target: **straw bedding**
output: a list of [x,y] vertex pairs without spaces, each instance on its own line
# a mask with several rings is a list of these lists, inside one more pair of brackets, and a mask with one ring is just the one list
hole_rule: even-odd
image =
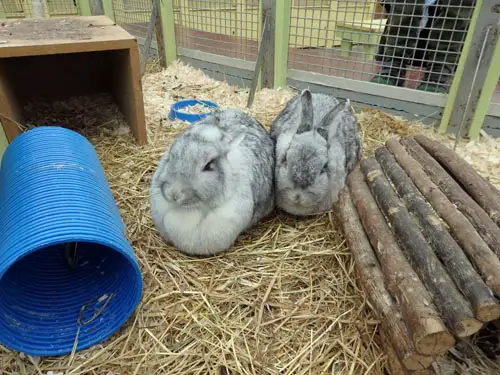
[[[385,357],[377,342],[377,322],[356,283],[351,256],[333,214],[298,220],[279,214],[273,215],[238,240],[234,249],[222,255],[206,259],[188,258],[162,242],[149,217],[148,188],[152,174],[164,150],[186,124],[167,120],[170,104],[182,98],[210,99],[220,104],[244,109],[248,96],[247,91],[211,79],[191,67],[178,63],[166,70],[146,74],[143,83],[149,142],[146,146],[137,146],[119,112],[107,97],[77,98],[64,103],[49,105],[40,100],[30,106],[27,127],[43,124],[60,124],[79,131],[90,139],[97,149],[142,269],[145,283],[143,300],[127,324],[108,340],[100,345],[68,357],[39,359],[18,354],[0,346],[0,374],[100,374],[104,375],[167,374],[174,375],[205,374],[222,375],[263,374],[384,374]],[[391,136],[424,133],[452,145],[452,139],[436,135],[433,131],[374,110],[357,113],[362,129],[366,156]],[[495,341],[474,337],[489,344],[489,356],[467,340],[449,353],[453,366],[442,374],[499,374],[500,366],[494,361]],[[461,142],[457,150],[494,184],[500,186],[500,140],[483,139],[473,143]],[[258,93],[250,113],[267,126],[293,95],[292,91],[263,90]]]

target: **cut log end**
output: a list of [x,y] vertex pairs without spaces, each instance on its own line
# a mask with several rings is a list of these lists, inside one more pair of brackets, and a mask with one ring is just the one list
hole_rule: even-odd
[[483,323],[478,320],[474,318],[465,318],[455,325],[455,333],[458,337],[462,338],[464,337],[468,337],[479,331],[483,326]]
[[490,303],[486,304],[479,305],[476,311],[476,318],[481,321],[484,322],[489,322],[497,319],[500,318],[500,305],[499,305],[495,303]]
[[447,351],[455,345],[455,338],[450,332],[446,331],[438,331],[427,335],[419,339],[415,344],[417,352],[424,355],[437,355],[446,353]]
[[414,371],[419,370],[424,370],[429,368],[434,360],[434,358],[433,357],[420,354],[416,353],[412,353],[403,359],[403,365],[406,369]]

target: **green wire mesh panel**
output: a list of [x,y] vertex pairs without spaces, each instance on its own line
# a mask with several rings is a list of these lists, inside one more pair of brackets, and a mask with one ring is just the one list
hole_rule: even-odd
[[192,49],[219,55],[250,61],[255,61],[258,53],[258,41],[262,27],[260,14],[261,4],[260,0],[174,0],[174,8],[176,43],[177,47]]
[[46,17],[51,16],[71,16],[80,14],[78,4],[76,0],[34,0],[36,1],[28,0],[0,0],[0,5],[7,18],[28,18],[37,15]]
[[446,94],[457,66],[475,4],[474,0],[335,0],[292,0],[290,28],[289,68],[318,73],[361,81],[370,81],[385,85],[380,87],[401,86]]

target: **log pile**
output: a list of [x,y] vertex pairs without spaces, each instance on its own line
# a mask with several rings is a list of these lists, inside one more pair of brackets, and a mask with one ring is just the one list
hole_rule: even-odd
[[362,160],[359,168],[352,172],[335,208],[338,217],[353,255],[359,280],[371,305],[380,319],[380,340],[388,359],[388,368],[392,375],[421,374],[435,374],[436,362],[445,360],[443,355],[461,338],[472,336],[488,323],[500,319],[500,192],[483,178],[464,160],[443,145],[422,135],[412,138],[390,139],[375,152],[375,156]]

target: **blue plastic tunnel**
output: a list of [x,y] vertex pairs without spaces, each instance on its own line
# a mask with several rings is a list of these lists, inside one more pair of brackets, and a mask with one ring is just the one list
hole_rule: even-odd
[[38,356],[70,354],[76,341],[78,350],[84,349],[106,340],[124,324],[136,308],[141,298],[143,284],[140,270],[132,248],[125,236],[125,229],[96,152],[88,140],[74,131],[59,127],[36,127],[16,137],[5,152],[0,168],[0,344],[15,350]]

